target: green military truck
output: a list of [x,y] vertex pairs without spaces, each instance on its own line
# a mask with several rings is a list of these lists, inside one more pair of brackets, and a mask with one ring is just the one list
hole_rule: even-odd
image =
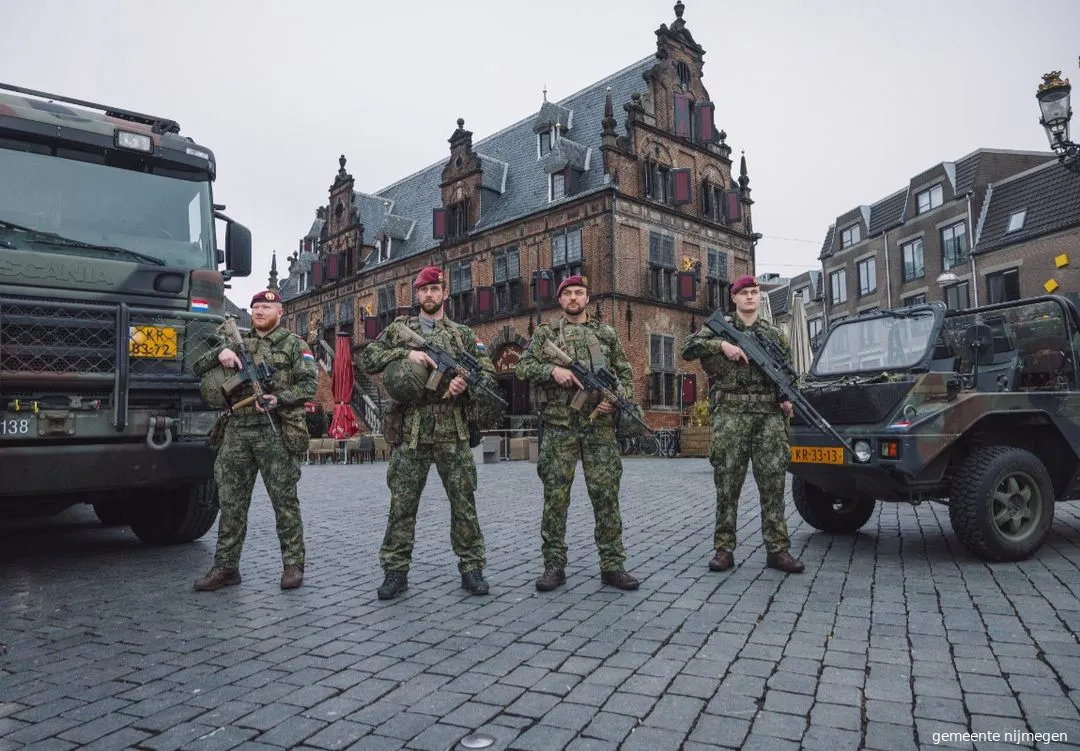
[[[191,365],[211,344],[225,308],[225,281],[251,271],[251,232],[222,214],[224,207],[213,204],[214,154],[183,135],[175,121],[0,83],[0,518],[49,515],[78,503],[90,503],[104,523],[127,523],[144,543],[163,544],[196,540],[214,524],[218,506],[212,468],[214,453],[205,440],[218,415],[204,403]],[[215,219],[226,224],[224,252],[218,250]]]

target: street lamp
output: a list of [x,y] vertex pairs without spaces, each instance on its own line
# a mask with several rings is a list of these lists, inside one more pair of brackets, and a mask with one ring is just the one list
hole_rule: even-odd
[[1070,103],[1071,86],[1068,79],[1060,79],[1061,71],[1053,71],[1042,76],[1044,82],[1039,85],[1036,96],[1041,112],[1040,124],[1045,128],[1050,146],[1064,166],[1071,171],[1080,174],[1080,146],[1069,139],[1069,123],[1072,113]]
[[939,286],[943,288],[946,288],[959,282],[959,277],[951,271],[945,271],[937,277],[936,281]]

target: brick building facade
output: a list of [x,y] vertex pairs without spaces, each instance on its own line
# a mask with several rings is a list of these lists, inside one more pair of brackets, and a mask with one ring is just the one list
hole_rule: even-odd
[[359,192],[342,156],[326,203],[289,263],[289,274],[280,287],[286,302],[286,325],[316,345],[345,330],[358,351],[397,315],[413,311],[412,281],[420,267],[434,263],[443,267],[449,285],[451,318],[471,325],[491,353],[513,416],[531,414],[528,386],[512,376],[513,367],[536,325],[535,289],[539,286],[541,318],[548,321],[560,312],[552,294],[561,278],[583,272],[590,279],[590,314],[616,326],[634,369],[635,394],[653,427],[677,425],[690,400],[704,394],[701,370],[679,358],[682,342],[718,304],[727,304],[729,279],[754,270],[752,204],[745,157],[734,175],[728,136],[713,123],[714,106],[701,80],[705,52],[687,30],[681,1],[675,5],[676,21],[656,30],[656,53],[558,102],[543,100],[536,113],[476,143],[461,118],[449,139],[449,157],[374,193]]

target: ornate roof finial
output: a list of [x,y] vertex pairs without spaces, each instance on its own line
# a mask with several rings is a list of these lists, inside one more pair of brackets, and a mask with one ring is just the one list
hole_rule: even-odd
[[682,0],[677,0],[674,9],[677,19],[681,21],[685,7]]
[[744,193],[749,191],[748,187],[750,180],[748,176],[746,159],[744,150],[741,151],[740,170],[740,176],[738,180],[740,187]]
[[556,138],[560,138],[561,124],[561,117],[557,119],[555,124]]
[[459,129],[463,129],[464,127],[464,123],[465,123],[464,119],[459,117],[456,122]]
[[603,134],[606,136],[615,136],[616,121],[614,115],[611,86],[607,86],[606,93],[604,111],[604,116],[602,122]]
[[269,290],[278,290],[278,276],[276,260],[276,249],[272,253],[272,260],[269,274],[268,287]]
[[546,104],[547,100],[547,92],[546,81],[543,88],[543,100]]
[[339,170],[338,175],[342,177],[346,176],[345,167],[347,159],[343,153],[339,158]]

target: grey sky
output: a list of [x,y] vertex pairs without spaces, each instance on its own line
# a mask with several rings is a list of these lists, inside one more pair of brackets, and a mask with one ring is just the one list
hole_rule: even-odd
[[[214,149],[220,169],[214,196],[254,232],[255,273],[233,283],[232,298],[243,306],[265,282],[272,248],[283,262],[324,202],[342,152],[360,190],[374,191],[449,155],[447,140],[462,116],[476,141],[538,111],[544,86],[556,101],[654,52],[658,24],[674,21],[673,0],[545,0],[535,3],[501,0],[295,1],[195,0],[166,5],[128,0],[0,0],[0,80],[177,119],[186,135]],[[704,80],[736,158],[745,149],[753,192],[755,229],[765,235],[758,248],[758,271],[789,275],[814,266],[826,228],[840,213],[903,188],[910,177],[939,161],[958,158],[979,147],[1047,150],[1034,96],[1041,74],[1056,68],[1080,83],[1076,30],[1080,9],[1076,0],[748,0],[685,0],[687,27],[706,51]]]

